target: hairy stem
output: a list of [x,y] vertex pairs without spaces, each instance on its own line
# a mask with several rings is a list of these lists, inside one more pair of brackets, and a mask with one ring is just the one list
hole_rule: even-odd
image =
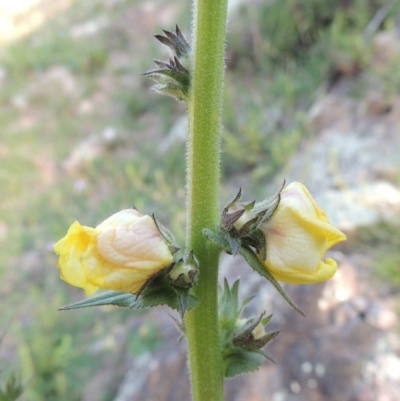
[[226,28],[227,0],[195,0],[194,14],[193,57],[191,88],[188,102],[189,128],[187,147],[187,248],[193,250],[200,263],[200,272],[199,279],[194,291],[200,302],[198,307],[186,314],[186,325],[188,342],[193,401],[223,401],[223,381],[224,377],[218,320],[218,275],[219,251],[215,246],[207,242],[202,233],[203,228],[214,229],[219,220],[219,176],[221,119],[223,87],[225,39]]

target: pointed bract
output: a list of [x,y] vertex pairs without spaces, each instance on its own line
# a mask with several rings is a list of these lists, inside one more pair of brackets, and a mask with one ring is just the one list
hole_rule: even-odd
[[165,36],[161,35],[155,35],[156,39],[171,50],[172,55],[167,62],[156,60],[153,62],[160,68],[156,70],[151,70],[142,74],[152,79],[157,82],[151,89],[159,93],[173,97],[178,100],[183,101],[187,100],[190,87],[190,82],[191,48],[178,26],[176,26],[175,33],[167,30],[163,30]]

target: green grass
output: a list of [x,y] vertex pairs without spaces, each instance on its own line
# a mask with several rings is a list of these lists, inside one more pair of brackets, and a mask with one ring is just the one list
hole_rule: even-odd
[[389,283],[400,291],[400,250],[399,246],[400,240],[400,216],[396,217],[390,222],[381,222],[371,226],[360,228],[354,235],[354,242],[353,247],[363,251],[371,255],[373,259],[374,274],[385,282]]

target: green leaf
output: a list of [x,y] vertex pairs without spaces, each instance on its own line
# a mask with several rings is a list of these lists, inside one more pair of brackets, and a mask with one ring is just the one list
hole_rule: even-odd
[[260,350],[255,350],[252,352],[257,353],[261,355],[265,358],[271,362],[275,364],[276,363],[272,356],[269,353],[262,349],[258,349]]
[[241,309],[239,306],[238,294],[239,284],[239,279],[233,285],[231,289],[226,279],[224,281],[224,288],[220,296],[219,303],[219,315],[220,321],[222,326],[225,331],[229,332],[233,331],[235,327],[235,323],[238,318],[240,314]]
[[114,305],[124,307],[133,307],[137,297],[133,294],[124,292],[116,291],[107,291],[91,297],[62,307],[57,310],[67,310],[83,308],[88,307],[108,305]]
[[20,380],[15,373],[12,373],[9,377],[3,389],[0,389],[0,401],[12,401],[17,400],[19,396],[23,393],[23,387]]
[[239,350],[235,352],[228,355],[224,357],[225,371],[225,377],[233,377],[241,374],[255,371],[262,365],[264,361],[264,357],[258,352],[243,351]]
[[153,79],[157,81],[157,77],[161,75],[161,76],[165,76],[171,79],[177,83],[178,83],[181,89],[185,92],[187,92],[189,87],[190,80],[189,75],[181,71],[175,70],[164,70],[160,69],[158,70],[153,70],[143,73],[142,75],[146,76]]
[[185,101],[187,98],[187,94],[182,90],[181,86],[177,84],[167,83],[159,83],[152,86],[151,89],[152,90],[158,93],[173,97],[174,98],[179,101]]
[[137,295],[130,293],[115,291],[107,291],[87,299],[62,307],[58,310],[68,310],[89,307],[107,305],[114,305],[122,307],[135,308],[135,309],[158,306],[159,305],[166,305],[173,309],[182,312],[182,305],[185,305],[185,309],[190,310],[197,306],[198,302],[197,298],[188,293],[185,300],[181,300],[182,296],[171,286],[163,271],[149,282],[141,292]]
[[248,264],[257,272],[271,282],[271,283],[275,288],[288,303],[295,310],[302,315],[305,316],[304,312],[300,309],[284,290],[278,282],[266,268],[258,258],[254,252],[254,251],[247,247],[243,246],[240,250],[240,254],[244,257]]

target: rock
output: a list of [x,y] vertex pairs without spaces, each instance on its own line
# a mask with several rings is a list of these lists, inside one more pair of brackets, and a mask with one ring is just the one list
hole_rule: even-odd
[[122,140],[117,134],[113,127],[106,127],[100,135],[96,134],[93,134],[84,139],[72,152],[70,156],[63,162],[63,167],[69,174],[74,174],[97,158],[103,155],[120,143]]
[[178,343],[179,334],[172,319],[169,315],[170,311],[165,308],[157,308],[149,312],[146,320],[153,319],[156,323],[160,330],[160,334],[163,338],[162,346],[153,352],[147,352],[140,356],[132,360],[123,380],[119,387],[114,401],[132,401],[136,400],[145,401],[165,401],[190,400],[190,392],[189,377],[186,365],[186,347],[184,342]]
[[299,151],[284,170],[287,182],[300,181],[305,184],[333,223],[343,230],[352,230],[360,226],[373,224],[381,220],[390,220],[400,213],[400,189],[398,182],[400,171],[400,159],[397,154],[400,147],[400,137],[397,132],[400,121],[400,114],[397,110],[397,100],[392,101],[391,106],[380,97],[376,104],[372,105],[373,101],[369,98],[360,104],[345,94],[330,93],[316,103],[309,111],[309,126],[316,133],[313,139],[303,142]]
[[397,216],[400,225],[400,188],[382,180],[368,184],[362,184],[352,189],[342,190],[336,189],[328,190],[316,196],[318,202],[328,215],[331,222],[345,232],[351,232],[362,226],[372,225],[380,221],[392,221]]
[[[367,261],[362,255],[356,255],[351,259],[337,252],[334,256],[340,263],[339,271],[331,281],[307,286],[286,286],[287,293],[305,310],[306,318],[302,317],[288,306],[269,283],[251,270],[240,257],[223,256],[220,276],[227,277],[230,284],[242,275],[240,292],[242,297],[256,296],[245,311],[251,315],[264,311],[274,314],[269,330],[279,329],[282,333],[266,348],[276,361],[276,365],[266,362],[257,372],[227,380],[225,388],[225,400],[230,401],[259,401],[266,400],[319,401],[385,400],[397,401],[396,395],[400,390],[397,349],[400,343],[400,336],[392,330],[398,322],[390,301],[390,294],[377,287],[371,293]],[[158,350],[133,359],[114,401],[185,401],[190,399],[189,379],[186,367],[185,343],[177,344],[178,334],[171,319],[165,314],[165,310],[154,309],[146,316],[146,320],[153,319],[159,326],[165,340]]]
[[365,109],[365,114],[374,116],[378,116],[390,112],[393,103],[389,100],[388,96],[379,91],[372,90],[367,93],[364,99],[362,105]]
[[79,94],[80,90],[78,83],[76,79],[70,70],[66,67],[62,65],[57,65],[49,68],[40,78],[34,91],[42,93],[44,87],[48,90],[52,90],[61,91],[63,95],[71,97],[75,97]]
[[399,33],[394,30],[379,32],[375,37],[373,43],[373,55],[372,64],[375,68],[382,69],[386,69],[391,63],[400,61],[400,38]]

